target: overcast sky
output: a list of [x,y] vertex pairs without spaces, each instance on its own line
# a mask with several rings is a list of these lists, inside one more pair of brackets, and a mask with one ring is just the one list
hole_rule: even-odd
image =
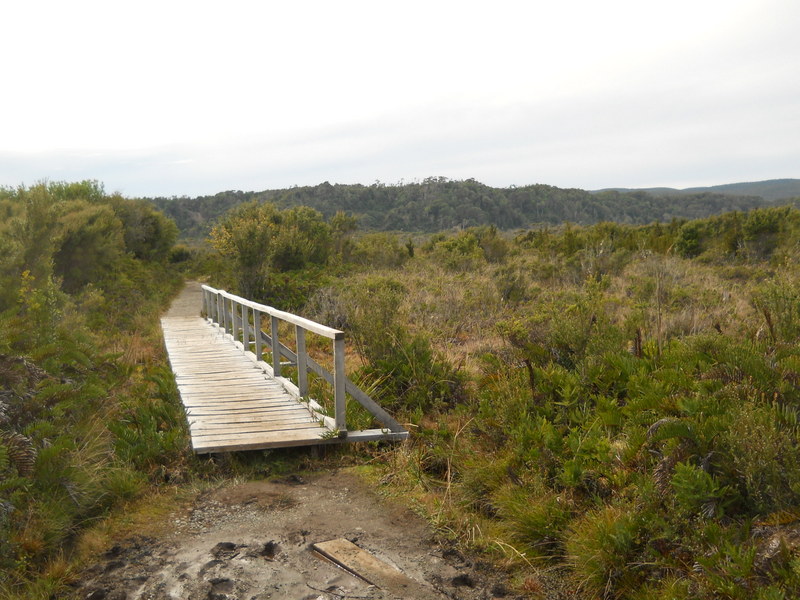
[[796,0],[618,0],[436,1],[310,1],[26,0],[0,6],[2,73],[0,92],[0,186],[50,181],[100,180],[108,191],[131,196],[209,195],[224,190],[259,190],[321,183],[395,183],[440,176],[502,186],[539,183],[580,188],[672,186],[683,187],[800,176],[800,3]]

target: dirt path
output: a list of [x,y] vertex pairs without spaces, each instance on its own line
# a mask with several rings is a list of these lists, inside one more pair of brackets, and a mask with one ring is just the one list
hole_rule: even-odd
[[[428,524],[406,508],[380,497],[356,475],[343,471],[226,485],[201,495],[187,508],[180,508],[168,517],[167,526],[153,529],[165,532],[151,537],[143,535],[123,540],[106,552],[98,563],[88,568],[78,587],[78,597],[94,600],[151,600],[159,599],[220,600],[252,600],[277,599],[306,600],[415,598],[479,600],[508,597],[505,585],[487,566],[469,560],[455,551],[437,547]],[[348,540],[416,582],[410,589],[380,589],[325,560],[312,551],[311,544],[340,538]],[[199,284],[190,284],[169,310],[172,316],[198,314],[200,302]]]
[[[471,600],[508,597],[504,585],[493,579],[485,566],[474,564],[455,551],[438,548],[432,541],[428,525],[407,509],[377,497],[361,480],[348,472],[341,472],[303,477],[294,476],[275,481],[256,481],[223,487],[202,496],[188,509],[170,516],[171,531],[156,538],[140,536],[125,540],[105,553],[101,561],[86,572],[78,596],[92,600],[132,600],[137,599],[258,600],[283,598],[300,600],[418,598]],[[411,591],[380,590],[316,555],[311,549],[311,544],[344,537],[420,584]]]

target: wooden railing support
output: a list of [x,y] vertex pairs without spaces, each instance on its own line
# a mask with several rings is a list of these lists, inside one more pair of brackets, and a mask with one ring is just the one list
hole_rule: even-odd
[[343,334],[333,340],[334,367],[334,393],[335,419],[336,427],[339,431],[341,435],[347,431],[346,422],[345,357],[345,347]]
[[[309,408],[314,407],[312,412],[321,410],[320,406],[308,397],[309,393],[308,371],[312,371],[333,386],[334,406],[334,419],[321,414],[320,418],[337,431],[340,438],[348,437],[346,412],[347,393],[374,416],[387,429],[352,432],[353,439],[376,439],[368,436],[386,436],[390,432],[394,439],[404,439],[408,434],[406,429],[346,377],[345,362],[345,341],[343,332],[286,312],[204,285],[203,301],[207,319],[216,324],[238,344],[240,330],[243,349],[247,354],[250,350],[250,342],[254,342],[254,358],[267,370],[271,368],[273,376],[300,398],[309,402]],[[330,339],[333,346],[333,373],[329,372],[307,355],[306,335],[308,331]],[[296,352],[280,343],[279,334],[280,320],[295,326]],[[281,355],[287,358],[297,366],[297,386],[281,376]],[[271,364],[265,363],[263,354],[266,341],[271,347]],[[269,337],[262,329],[263,315],[268,315],[270,320]],[[251,328],[250,323],[251,310],[253,323]]]
[[297,325],[295,327],[297,353],[296,351],[296,359],[298,378],[298,387],[301,398],[308,398],[308,391],[307,358],[305,336],[305,331],[301,326]]
[[278,334],[279,320],[276,316],[271,316],[271,329],[272,351],[272,361],[273,373],[275,377],[281,377],[281,372],[280,347]]
[[247,351],[249,350],[250,337],[249,336],[249,314],[248,307],[242,303],[241,308],[241,315],[242,337],[242,341],[244,350]]
[[253,311],[255,346],[255,355],[258,361],[263,360],[263,345],[261,333],[261,311],[254,308]]

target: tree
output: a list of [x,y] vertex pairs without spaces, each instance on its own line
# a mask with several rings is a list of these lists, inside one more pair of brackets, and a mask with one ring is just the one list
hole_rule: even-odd
[[104,273],[108,272],[122,255],[124,247],[123,225],[109,205],[94,205],[82,200],[75,200],[64,204],[62,208],[63,213],[60,219],[61,230],[56,251],[53,256],[54,274],[63,278],[62,287],[66,292],[75,292],[88,283],[99,280]]
[[143,200],[127,200],[118,195],[111,196],[111,203],[117,216],[122,223],[124,230],[124,240],[126,250],[133,254],[135,258],[147,260],[164,260],[168,255],[177,238],[178,230],[174,222],[156,209],[150,203]]
[[300,270],[310,264],[322,265],[327,262],[332,246],[331,227],[323,221],[321,213],[305,206],[280,211],[274,204],[251,202],[234,207],[211,231],[210,241],[223,257],[232,259],[237,273],[239,292],[246,297],[265,298],[269,296],[269,281],[271,272],[284,272]]

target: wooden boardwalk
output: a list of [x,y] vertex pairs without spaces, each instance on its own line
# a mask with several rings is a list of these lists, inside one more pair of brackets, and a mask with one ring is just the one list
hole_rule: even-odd
[[[347,432],[343,413],[334,419],[323,414],[319,405],[300,394],[298,388],[285,378],[275,375],[273,368],[252,352],[225,325],[221,326],[212,319],[187,315],[185,311],[169,312],[161,321],[166,348],[189,424],[193,450],[197,453],[207,453],[381,439],[399,440],[408,436],[407,432],[369,399],[356,398],[389,425],[384,429]],[[348,381],[350,394],[364,395]],[[303,355],[317,370],[321,368]],[[236,314],[233,310],[226,316],[231,317]],[[241,331],[243,321],[240,316],[239,327]]]

